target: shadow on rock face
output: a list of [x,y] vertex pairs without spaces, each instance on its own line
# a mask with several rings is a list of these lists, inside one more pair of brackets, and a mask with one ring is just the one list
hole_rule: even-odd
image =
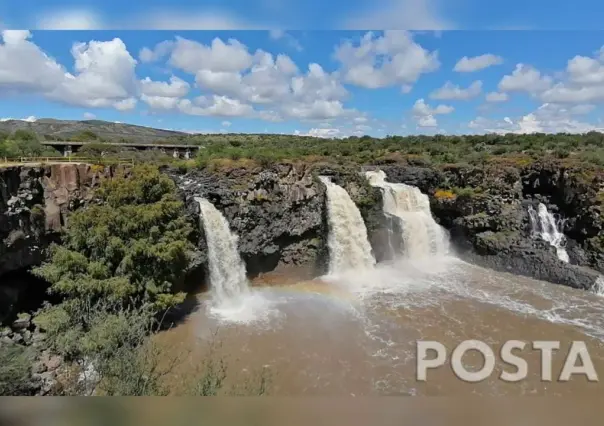
[[41,307],[44,301],[51,301],[51,297],[46,293],[49,287],[49,283],[35,276],[27,269],[20,269],[0,276],[0,323],[8,323],[15,319],[17,314],[21,312],[33,313]]

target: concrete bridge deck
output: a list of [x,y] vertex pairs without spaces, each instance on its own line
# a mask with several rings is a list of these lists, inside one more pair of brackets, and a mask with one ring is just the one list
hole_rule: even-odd
[[193,151],[197,151],[204,147],[199,145],[175,144],[136,143],[129,142],[125,143],[113,142],[102,142],[68,141],[42,141],[41,144],[45,146],[49,146],[55,148],[65,156],[69,156],[76,152],[85,145],[100,145],[115,146],[129,148],[133,148],[139,150],[162,150],[166,152],[171,151],[174,158],[179,157],[190,158]]

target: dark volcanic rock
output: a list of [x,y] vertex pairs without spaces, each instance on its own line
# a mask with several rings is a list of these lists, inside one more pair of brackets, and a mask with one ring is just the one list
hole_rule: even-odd
[[182,174],[173,170],[167,171],[181,188],[191,220],[198,222],[198,247],[205,253],[205,242],[203,227],[199,225],[199,209],[194,197],[204,197],[214,204],[226,217],[232,229],[239,237],[239,250],[246,263],[248,272],[251,276],[283,267],[311,266],[316,274],[326,271],[328,258],[327,241],[328,232],[325,188],[317,176],[331,176],[334,182],[344,187],[358,206],[367,226],[375,251],[382,246],[383,219],[380,190],[370,187],[358,170],[352,170],[335,166],[319,166],[283,163],[264,168],[257,167],[249,169],[238,168],[221,171],[198,170]]
[[[454,165],[442,167],[438,172],[423,168],[390,165],[381,167],[386,173],[390,182],[400,182],[416,186],[430,196],[432,212],[438,222],[449,230],[455,250],[462,257],[472,262],[498,270],[524,275],[577,288],[590,289],[598,275],[597,271],[604,272],[604,251],[602,237],[602,215],[597,195],[603,186],[597,177],[586,179],[583,171],[571,171],[552,164],[533,164],[526,167],[483,167]],[[567,247],[572,264],[565,263],[558,259],[554,248],[531,233],[528,205],[532,205],[536,209],[539,202],[545,203],[549,210],[566,219],[564,230],[568,239]]]
[[259,168],[250,170],[237,169],[222,173],[211,173],[205,170],[195,171],[183,175],[171,174],[182,190],[191,220],[198,224],[198,246],[204,254],[205,240],[203,233],[203,227],[199,225],[199,207],[194,197],[204,197],[214,204],[226,217],[232,229],[239,237],[239,251],[246,262],[249,274],[254,275],[274,269],[278,266],[307,264],[317,262],[323,245],[323,236],[328,232],[324,228],[323,214],[325,199],[325,189],[314,177],[309,167],[285,164],[266,169]]
[[0,276],[11,271],[39,264],[43,259],[45,249],[53,242],[58,240],[60,229],[67,224],[68,213],[76,209],[90,200],[93,190],[98,186],[102,176],[110,176],[113,170],[109,167],[101,167],[73,163],[42,166],[17,166],[0,168]]

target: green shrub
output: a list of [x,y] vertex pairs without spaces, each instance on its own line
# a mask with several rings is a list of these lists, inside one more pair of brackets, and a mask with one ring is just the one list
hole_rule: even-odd
[[33,349],[18,345],[2,345],[0,348],[0,396],[11,396],[30,395],[32,391],[30,371],[31,366],[34,359],[34,354]]

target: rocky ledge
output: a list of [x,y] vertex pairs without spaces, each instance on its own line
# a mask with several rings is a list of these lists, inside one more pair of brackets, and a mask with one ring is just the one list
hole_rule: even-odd
[[206,258],[203,227],[199,225],[199,207],[195,197],[204,197],[214,204],[226,217],[232,229],[239,237],[239,250],[247,266],[248,273],[253,276],[263,272],[295,267],[305,269],[311,277],[326,271],[327,245],[326,189],[317,176],[326,175],[346,189],[359,208],[367,226],[374,252],[379,259],[382,255],[383,229],[381,225],[385,219],[381,209],[381,196],[379,190],[370,186],[358,170],[335,166],[285,163],[266,167],[254,166],[184,172],[173,170],[167,171],[178,184],[191,219],[197,223],[197,240],[202,256],[200,263],[205,264]]
[[[380,166],[386,173],[389,181],[414,185],[430,196],[432,213],[440,224],[449,230],[456,253],[469,261],[498,270],[510,272],[577,288],[590,289],[604,269],[604,177],[601,172],[584,167],[567,167],[555,161],[522,165],[486,164],[482,166],[453,165],[438,167],[387,165]],[[559,259],[555,249],[534,233],[528,207],[536,209],[539,203],[543,204],[560,219],[560,225],[566,237],[566,249],[570,258],[569,264]]]
[[[407,164],[383,164],[376,166],[385,171],[390,182],[400,182],[416,186],[430,197],[432,212],[439,223],[449,230],[456,251],[464,258],[485,266],[588,290],[604,270],[603,173],[584,167],[565,167],[558,163],[525,164],[485,164],[480,166]],[[223,213],[239,238],[239,248],[250,275],[287,268],[299,268],[311,276],[323,273],[328,265],[326,189],[317,176],[326,175],[345,188],[359,208],[367,226],[371,244],[378,261],[389,258],[386,248],[402,245],[401,239],[393,241],[388,234],[389,220],[382,212],[381,191],[368,185],[361,168],[322,163],[284,163],[264,166],[240,161],[214,165],[211,169],[195,170],[164,169],[178,185],[190,219],[196,230],[197,249],[192,267],[194,281],[203,283],[207,262],[207,250],[196,197],[205,197]],[[39,264],[44,258],[46,248],[59,237],[61,228],[68,225],[69,213],[91,201],[95,190],[103,178],[112,178],[118,169],[80,164],[58,164],[38,167],[25,166],[0,168],[0,276]],[[528,207],[543,204],[562,219],[570,260],[567,264],[557,258],[555,249],[532,233]],[[14,289],[0,286],[4,300],[12,300]]]

